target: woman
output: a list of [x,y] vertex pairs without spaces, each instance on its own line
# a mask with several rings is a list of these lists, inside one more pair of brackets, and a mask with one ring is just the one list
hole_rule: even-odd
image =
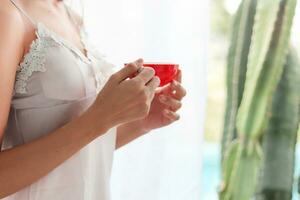
[[[185,90],[180,84],[181,74],[169,85],[163,88],[158,88],[160,82],[151,68],[142,68],[143,60],[139,59],[116,73],[112,73],[112,65],[108,63],[97,52],[90,48],[82,31],[83,27],[82,20],[61,1],[57,0],[0,0],[0,111],[0,140],[2,145],[0,155],[0,199],[15,200],[109,200],[109,183],[112,160],[114,150],[123,146],[154,129],[168,125],[178,120],[179,116],[176,112],[181,106],[181,101],[185,94]],[[139,72],[135,78],[127,79],[137,72]]]

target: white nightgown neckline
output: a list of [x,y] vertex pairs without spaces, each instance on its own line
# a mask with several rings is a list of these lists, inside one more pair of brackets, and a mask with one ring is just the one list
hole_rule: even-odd
[[[14,91],[15,93],[26,94],[26,82],[33,72],[45,72],[46,70],[44,65],[45,61],[45,48],[55,44],[63,46],[78,56],[81,60],[87,64],[91,64],[92,61],[90,57],[90,52],[89,45],[87,42],[86,33],[83,27],[80,30],[80,38],[86,52],[86,56],[74,45],[65,39],[46,27],[42,22],[38,22],[35,27],[35,31],[36,39],[33,40],[27,53],[24,55],[23,60],[18,67],[15,86]],[[38,49],[39,45],[44,45],[43,48],[39,48]]]

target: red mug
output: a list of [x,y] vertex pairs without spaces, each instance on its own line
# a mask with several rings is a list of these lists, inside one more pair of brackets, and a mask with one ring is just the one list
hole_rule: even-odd
[[144,63],[143,66],[146,67],[150,67],[154,69],[155,71],[155,75],[159,77],[161,82],[160,84],[160,88],[161,87],[171,82],[175,79],[178,73],[179,69],[179,64],[163,63]]

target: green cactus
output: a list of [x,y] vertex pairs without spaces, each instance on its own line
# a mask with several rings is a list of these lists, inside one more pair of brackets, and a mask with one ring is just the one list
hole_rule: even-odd
[[231,43],[228,56],[227,73],[227,96],[224,129],[222,141],[222,159],[223,161],[224,154],[229,143],[237,137],[236,125],[236,117],[237,111],[242,99],[242,95],[244,90],[244,86],[246,75],[248,56],[250,48],[253,27],[255,14],[256,10],[257,0],[243,0],[234,19]]
[[[232,152],[228,152],[228,155],[224,158],[230,162],[224,161],[225,165],[223,169],[227,171],[224,174],[226,178],[222,184],[223,188],[220,194],[220,200],[249,200],[253,195],[255,191],[255,187],[253,187],[256,183],[256,179],[259,167],[259,164],[261,161],[262,154],[260,146],[258,143],[252,143],[247,147],[243,145],[240,141],[236,141],[233,143],[235,147],[234,147]],[[232,149],[232,144],[231,147],[228,149]],[[231,168],[228,167],[231,166]]]
[[[300,177],[299,175],[298,182],[298,189],[297,187],[298,191],[298,195],[300,196]],[[298,134],[297,134],[299,138],[300,134],[300,121],[299,119],[298,129]],[[299,110],[299,117],[300,119],[300,108]],[[300,90],[300,88],[298,89]],[[300,91],[298,92],[300,93]],[[300,105],[300,102],[299,103]]]
[[237,125],[238,133],[250,139],[258,139],[262,133],[268,119],[267,112],[275,90],[280,79],[282,72],[288,49],[291,27],[294,15],[297,0],[265,0],[263,1],[259,1],[255,25],[254,32],[254,36],[252,40],[247,70],[247,75],[245,88],[242,101],[237,118]]
[[256,200],[291,200],[293,183],[294,169],[294,155],[297,138],[298,122],[299,124],[300,94],[299,88],[300,82],[300,67],[296,53],[293,50],[288,56],[283,75],[280,82],[275,95],[273,98],[270,121],[263,137],[263,149],[265,156],[261,172],[257,197]]
[[298,179],[298,195],[300,195],[300,176]]
[[[270,120],[268,111],[271,109],[272,100],[283,71],[285,60],[287,55],[290,32],[295,10],[297,0],[266,0],[262,1],[258,1],[256,9],[255,20],[248,59],[246,79],[241,103],[238,109],[236,124],[237,130],[237,139],[226,146],[226,142],[230,141],[230,135],[225,135],[225,146],[223,141],[223,145],[227,152],[223,164],[223,179],[220,197],[221,200],[249,200],[254,197],[260,165],[263,156],[260,143],[260,137],[264,134],[266,126]],[[237,87],[228,90],[236,90],[235,93],[240,92]],[[238,97],[229,97],[228,100],[238,99]],[[244,16],[238,12],[237,16]],[[229,70],[233,70],[229,64]],[[245,0],[242,5],[246,6]],[[239,75],[239,72],[233,75]],[[232,120],[227,122],[231,124]],[[230,125],[234,127],[235,123]]]

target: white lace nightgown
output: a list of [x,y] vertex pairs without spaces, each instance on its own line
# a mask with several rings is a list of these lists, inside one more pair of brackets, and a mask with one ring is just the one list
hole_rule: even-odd
[[[2,149],[7,149],[27,143],[59,128],[84,112],[94,101],[98,93],[104,85],[107,79],[113,73],[113,66],[104,60],[103,56],[96,52],[86,41],[85,35],[82,31],[82,40],[87,52],[87,57],[77,48],[70,43],[54,33],[41,23],[35,23],[37,39],[32,44],[29,53],[26,54],[17,72],[13,97],[6,131],[2,147]],[[105,134],[91,143],[44,177],[33,184],[8,197],[3,200],[106,200],[110,199],[110,177],[113,155],[115,149],[116,131],[115,127]]]

